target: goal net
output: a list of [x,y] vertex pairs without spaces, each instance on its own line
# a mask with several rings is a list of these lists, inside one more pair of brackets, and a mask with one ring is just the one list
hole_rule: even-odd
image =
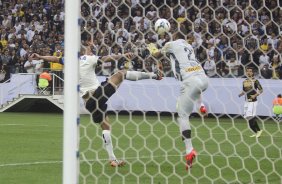
[[[154,184],[177,183],[282,183],[282,144],[281,123],[272,111],[272,101],[281,91],[281,59],[282,47],[281,30],[282,20],[281,1],[276,0],[268,1],[255,1],[179,0],[82,0],[81,5],[81,44],[85,46],[90,43],[92,52],[96,55],[103,56],[111,54],[135,53],[137,57],[133,61],[120,60],[101,64],[95,69],[100,82],[118,70],[123,69],[150,72],[154,72],[161,67],[164,77],[160,81],[152,79],[136,81],[124,81],[117,91],[108,102],[108,108],[111,125],[111,133],[114,152],[118,159],[125,160],[125,167],[111,167],[107,153],[103,147],[102,130],[98,124],[93,123],[90,115],[83,115],[80,127],[80,164],[79,183],[84,184],[102,183],[141,184],[150,183]],[[151,56],[146,48],[149,43],[153,43],[160,49],[170,39],[169,34],[162,36],[157,35],[153,28],[154,22],[159,18],[165,18],[171,23],[171,32],[180,31],[194,48],[197,58],[201,63],[206,73],[210,78],[209,89],[203,93],[203,101],[208,111],[208,116],[204,117],[198,114],[198,109],[194,110],[190,117],[192,133],[192,143],[198,154],[191,169],[185,171],[185,149],[177,122],[176,101],[180,93],[180,82],[174,79],[169,59],[167,56],[157,59]],[[259,138],[251,137],[252,133],[247,122],[243,117],[244,99],[238,97],[245,79],[245,69],[249,66],[254,67],[255,76],[261,84],[264,91],[258,98],[257,115],[258,126],[264,131]]]

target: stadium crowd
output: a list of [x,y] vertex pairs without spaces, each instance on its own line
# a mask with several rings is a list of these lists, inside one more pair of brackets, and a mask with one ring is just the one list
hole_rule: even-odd
[[[244,66],[252,66],[256,69],[258,77],[269,79],[282,79],[282,0],[253,0],[249,1],[239,0],[197,0],[93,0],[81,0],[81,7],[82,20],[81,29],[81,38],[84,45],[91,43],[93,53],[101,56],[113,53],[119,54],[130,51],[139,56],[129,62],[124,60],[104,64],[97,68],[101,75],[109,75],[118,68],[129,68],[135,70],[155,71],[156,67],[156,60],[150,56],[145,46],[149,43],[154,43],[161,47],[171,38],[168,34],[160,36],[153,31],[154,22],[158,18],[164,18],[169,20],[172,33],[179,30],[187,37],[187,41],[195,48],[197,57],[202,64],[209,77],[244,77]],[[29,54],[36,52],[43,55],[55,55],[61,58],[64,52],[64,0],[0,0],[0,81],[5,81],[14,73],[41,73],[43,67],[55,72],[63,72],[63,66],[57,63],[49,63],[39,60],[32,60],[28,58]],[[161,60],[163,71],[166,76],[172,76],[168,59],[164,57]]]

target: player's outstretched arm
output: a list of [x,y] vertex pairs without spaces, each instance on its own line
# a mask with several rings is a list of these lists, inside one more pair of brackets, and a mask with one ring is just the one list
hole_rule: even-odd
[[151,43],[147,45],[147,49],[148,49],[151,55],[157,58],[162,56],[162,53],[161,52],[154,43]]
[[36,53],[32,53],[34,54],[31,54],[30,58],[35,59],[42,59],[49,62],[55,62],[59,63],[59,58],[55,56],[42,56]]
[[125,58],[131,59],[134,55],[134,54],[130,52],[131,53],[127,53],[120,55],[114,55],[116,54],[104,56],[100,59],[104,62],[110,62],[112,61],[121,59],[123,57],[127,57]]
[[245,93],[243,90],[238,96],[240,97],[244,95]]

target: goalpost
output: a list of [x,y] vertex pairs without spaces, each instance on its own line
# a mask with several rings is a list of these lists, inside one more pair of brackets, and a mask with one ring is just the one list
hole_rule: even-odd
[[79,128],[78,128],[80,119],[79,116],[79,95],[78,74],[79,70],[78,65],[80,42],[80,27],[79,23],[80,11],[80,0],[65,0],[65,23],[64,27],[65,33],[64,41],[65,39],[65,54],[64,58],[65,64],[64,96],[64,109],[63,148],[63,184],[78,184],[79,164]]

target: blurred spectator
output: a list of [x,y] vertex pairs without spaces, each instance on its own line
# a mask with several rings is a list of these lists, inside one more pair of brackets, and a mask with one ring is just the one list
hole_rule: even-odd
[[0,83],[4,82],[5,81],[6,73],[5,68],[4,70],[4,65],[0,65]]
[[[54,86],[55,88],[54,90],[58,91],[62,91],[63,86],[63,82],[62,80],[64,79],[63,70],[63,65],[59,63],[55,62],[50,62],[50,68],[53,74],[55,74],[53,82],[54,82]],[[60,45],[56,45],[56,49],[57,49],[53,54],[53,56],[55,56],[59,58],[60,58],[64,55],[63,54],[62,50],[58,50],[61,48]]]
[[25,62],[24,67],[28,74],[29,73],[33,73],[40,74],[42,71],[43,64],[43,60],[33,60],[29,57],[28,56],[28,60]]
[[237,61],[235,57],[231,57],[228,61],[227,59],[226,65],[226,69],[228,72],[225,77],[231,78],[238,77],[239,75],[239,70],[240,64],[238,60]]
[[3,22],[2,20],[2,25],[6,28],[11,28],[12,24],[11,19],[8,15],[9,14],[5,14],[4,17]]
[[[134,51],[134,48],[141,48],[150,41],[161,47],[170,39],[170,35],[159,36],[153,32],[154,21],[159,18],[167,18],[171,25],[171,32],[180,31],[187,36],[187,40],[195,49],[196,55],[203,65],[208,64],[216,65],[216,72],[221,76],[230,77],[230,67],[236,62],[241,63],[238,72],[238,77],[242,76],[242,67],[253,66],[262,71],[261,77],[268,78],[278,78],[271,75],[271,71],[277,71],[275,54],[282,53],[282,19],[281,2],[276,0],[258,1],[225,1],[209,0],[191,1],[183,0],[175,1],[169,0],[165,1],[161,0],[127,0],[123,1],[117,0],[112,1],[106,0],[91,1],[82,4],[81,13],[83,17],[82,32],[82,43],[92,40],[93,44],[93,53],[101,54],[117,51],[111,48],[118,44],[120,52],[128,51]],[[7,48],[13,61],[5,65],[7,73],[24,72],[23,64],[27,59],[27,53],[34,52],[46,52],[46,55],[55,53],[59,49],[63,54],[64,40],[64,1],[14,1],[2,0],[2,14],[0,18],[0,48],[3,53]],[[135,64],[140,62],[150,70],[155,67],[155,62],[146,54],[145,49],[139,49],[138,59],[132,61],[133,69],[136,69]],[[209,43],[214,46],[214,62],[209,60],[210,55],[206,51],[210,49]],[[170,66],[165,65],[167,58],[163,58],[162,61],[165,72],[169,75]],[[265,72],[267,59],[270,73]],[[111,70],[115,69],[118,63],[113,63]],[[262,51],[266,51],[267,56],[261,54]],[[4,55],[4,62],[8,63]],[[131,47],[126,47],[130,43]],[[236,76],[233,72],[232,77]]]
[[207,75],[207,76],[212,77],[216,77],[216,66],[214,58],[215,46],[214,48],[213,43],[209,42],[208,43],[208,48],[206,49],[207,53],[206,52],[207,58],[207,59],[204,64],[204,67],[203,67]]
[[216,66],[214,61],[213,59],[211,60],[206,60],[204,64],[204,67],[203,67],[208,77],[216,77]]
[[10,62],[11,58],[11,54],[10,54],[8,49],[5,49],[2,53],[0,57],[0,58],[2,65],[3,65],[7,66]]
[[272,77],[270,78],[275,79],[281,79],[282,77],[282,64],[281,57],[277,54],[278,55],[274,55],[271,61],[271,62]]
[[260,44],[260,49],[263,51],[268,51],[269,50],[268,47],[267,37],[263,37]]
[[19,59],[17,53],[16,55],[16,51],[14,50],[12,50],[11,53],[11,60],[10,58],[8,65],[10,75],[11,74],[15,74],[16,72],[16,64],[17,64]]
[[259,60],[259,67],[262,77],[267,79],[270,78],[270,69],[269,71],[270,63],[270,58],[267,54],[267,50],[264,50],[262,54],[260,55]]
[[267,43],[272,45],[272,48],[276,49],[277,47],[278,42],[279,40],[275,33],[273,31],[273,34],[272,32],[270,36],[268,36]]
[[35,27],[33,24],[31,27],[27,32],[26,37],[28,44],[31,44],[32,42],[33,36],[34,38],[35,33],[36,29],[35,31]]
[[24,58],[20,57],[18,63],[16,63],[16,71],[19,73],[27,73],[27,72],[24,66],[25,62]]

